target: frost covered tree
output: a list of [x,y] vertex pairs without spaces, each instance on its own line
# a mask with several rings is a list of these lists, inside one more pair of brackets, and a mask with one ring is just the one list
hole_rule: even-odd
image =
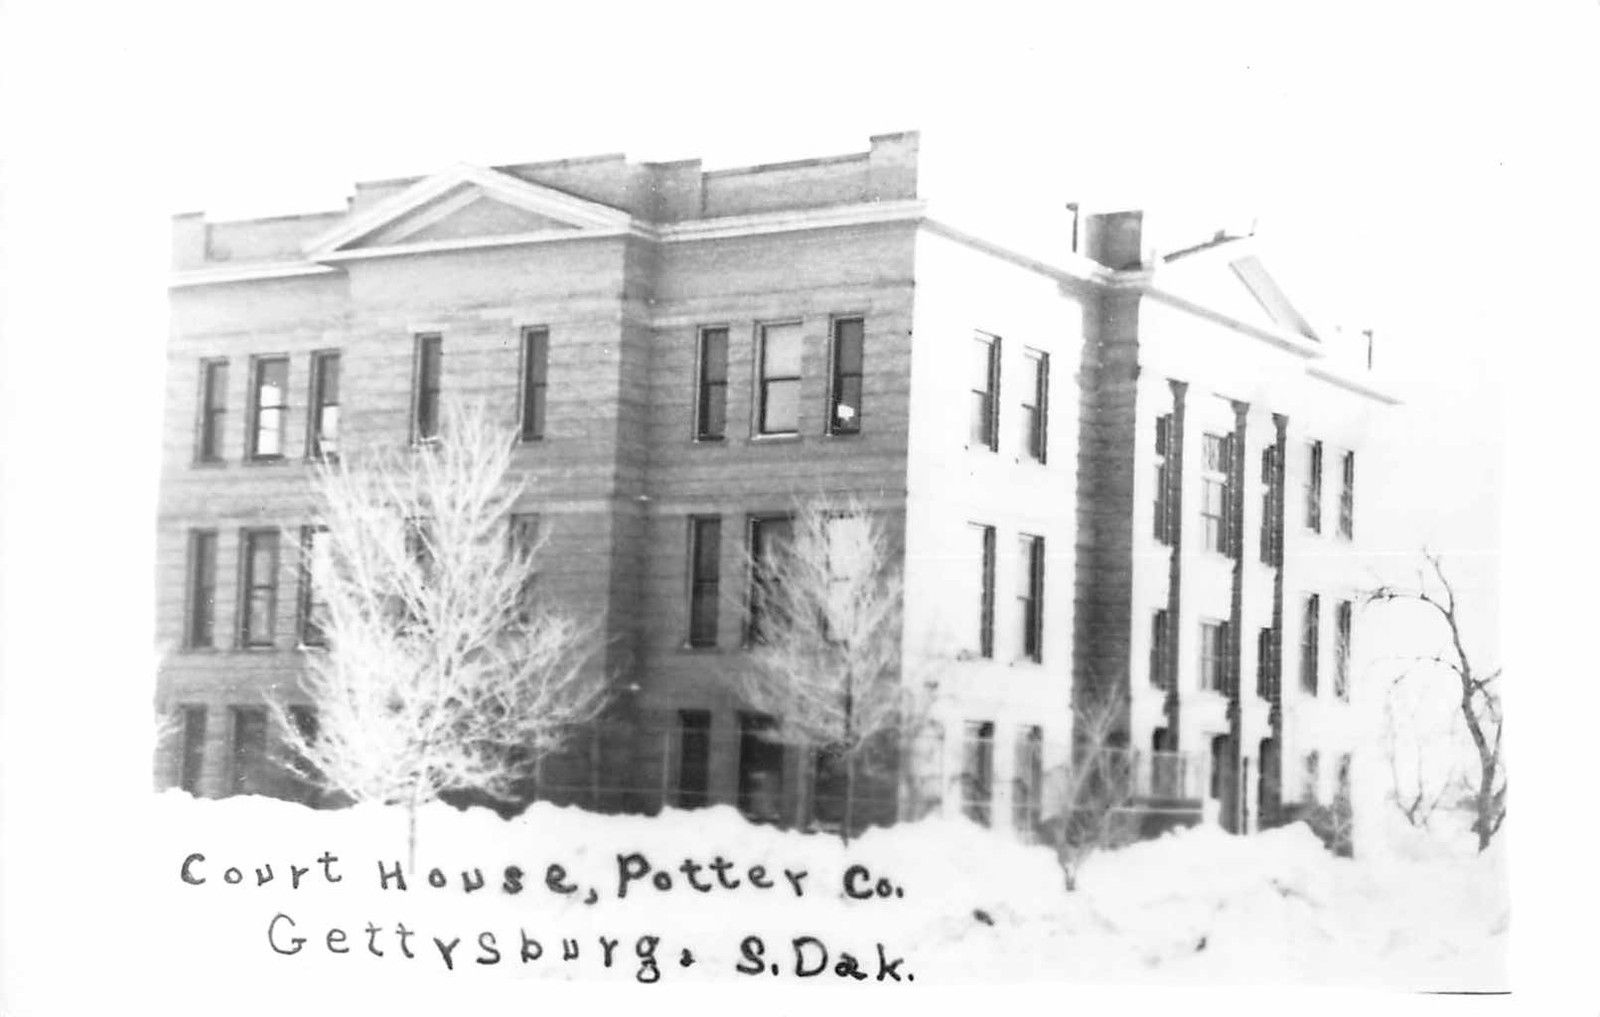
[[273,704],[280,736],[300,775],[352,800],[400,806],[407,812],[409,862],[414,867],[417,809],[449,792],[470,792],[509,801],[538,758],[559,749],[574,728],[594,719],[605,703],[605,681],[587,665],[596,645],[592,626],[533,597],[539,543],[513,528],[511,511],[526,484],[509,473],[514,436],[495,427],[481,410],[447,407],[439,436],[416,448],[374,450],[320,466],[313,483],[319,525],[309,565],[315,626],[326,649],[308,651],[302,687],[317,711],[313,733],[282,702]]
[[1423,551],[1424,567],[1418,569],[1415,584],[1405,587],[1382,585],[1365,594],[1368,604],[1412,604],[1420,607],[1443,627],[1444,648],[1413,661],[1414,666],[1401,680],[1420,669],[1451,675],[1458,711],[1472,741],[1477,763],[1476,780],[1467,776],[1475,815],[1473,826],[1480,851],[1486,849],[1503,823],[1506,810],[1506,773],[1502,750],[1503,715],[1498,685],[1501,673],[1499,668],[1485,669],[1474,663],[1467,652],[1461,613],[1456,594],[1439,556]]
[[819,766],[842,769],[844,783],[842,837],[847,843],[853,829],[859,771],[873,751],[909,731],[924,698],[905,681],[901,657],[903,588],[901,574],[882,518],[855,499],[818,496],[801,503],[787,524],[752,547],[749,564],[753,578],[749,618],[749,666],[738,671],[737,687],[746,705],[773,718],[776,739],[819,752]]
[[1118,738],[1127,709],[1126,695],[1119,690],[1074,707],[1074,744],[1071,762],[1051,771],[1046,784],[1047,815],[1041,826],[1046,839],[1054,848],[1068,891],[1075,890],[1081,865],[1096,852],[1125,845],[1134,839],[1131,808],[1135,792],[1135,758]]

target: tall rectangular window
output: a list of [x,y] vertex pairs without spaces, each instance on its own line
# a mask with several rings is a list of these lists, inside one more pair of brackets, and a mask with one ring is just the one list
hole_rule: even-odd
[[224,358],[201,361],[200,402],[196,461],[206,463],[223,461],[223,434],[226,411],[226,394],[228,374],[228,362]]
[[999,390],[1001,341],[999,337],[979,334],[973,338],[972,360],[968,368],[971,387],[969,429],[969,444],[976,447],[985,447],[993,451],[998,451]]
[[1155,494],[1153,535],[1158,542],[1170,545],[1173,541],[1175,518],[1171,509],[1173,489],[1171,470],[1173,447],[1173,414],[1163,414],[1156,419],[1155,440]]
[[708,710],[686,709],[679,711],[679,742],[677,792],[677,807],[683,809],[703,808],[708,802],[711,714]]
[[1353,499],[1355,476],[1355,453],[1347,450],[1342,457],[1342,475],[1338,531],[1339,536],[1346,539],[1353,539]]
[[1172,637],[1169,610],[1164,608],[1156,610],[1152,615],[1149,666],[1149,680],[1151,685],[1158,688],[1170,688],[1170,662],[1172,658]]
[[1320,755],[1318,751],[1310,751],[1303,759],[1303,801],[1314,803],[1318,801],[1320,781]]
[[544,537],[541,518],[537,513],[512,513],[508,525],[509,550],[514,561],[525,563],[529,568],[522,580],[517,618],[525,624],[531,621],[535,613],[535,604],[538,594],[538,574],[536,565]]
[[784,746],[776,737],[774,718],[763,714],[739,713],[740,739],[738,781],[738,806],[747,818],[755,822],[778,822],[782,815],[782,789],[784,762]]
[[729,330],[725,327],[707,327],[699,331],[695,425],[696,440],[721,440],[725,435],[726,427]]
[[248,454],[253,459],[274,459],[283,457],[285,421],[287,413],[287,390],[288,358],[281,356],[255,357],[252,362],[252,379],[250,413],[251,424]]
[[983,658],[992,658],[994,654],[996,532],[994,527],[980,524],[971,524],[979,540],[979,599],[977,619],[978,623],[976,645],[978,655]]
[[1016,734],[1013,775],[1013,826],[1026,842],[1036,838],[1042,813],[1043,779],[1043,752],[1042,729],[1035,725],[1023,726]]
[[412,424],[412,440],[417,443],[437,438],[439,426],[439,406],[442,370],[442,336],[438,334],[418,334],[415,339],[415,355]]
[[968,721],[965,726],[961,780],[961,800],[963,814],[983,826],[990,826],[992,807],[994,766],[994,723],[987,721]]
[[522,353],[520,440],[528,442],[544,439],[545,434],[546,406],[549,348],[549,330],[543,327],[525,327],[521,333]]
[[832,366],[829,403],[830,407],[828,428],[830,434],[856,434],[860,432],[863,403],[862,381],[863,375],[864,319],[857,317],[834,319],[831,356]]
[[1322,498],[1323,446],[1321,441],[1310,441],[1307,446],[1307,470],[1305,482],[1305,526],[1313,532],[1321,533]]
[[1233,436],[1207,433],[1202,437],[1203,467],[1201,512],[1206,549],[1225,554],[1231,553],[1231,526],[1234,502],[1234,495],[1231,470],[1232,464]]
[[[285,762],[291,779],[292,789],[289,793],[289,799],[313,805],[321,798],[317,769],[312,762],[296,750]],[[314,744],[319,730],[319,714],[314,706],[297,704],[287,707],[288,718],[295,730],[307,744]]]
[[202,705],[186,705],[180,709],[181,739],[178,785],[182,790],[191,794],[197,793],[202,778],[207,714],[207,708]]
[[758,408],[758,433],[764,435],[798,434],[803,335],[801,322],[762,325],[759,363]]
[[1048,410],[1049,358],[1047,353],[1030,349],[1023,352],[1026,369],[1022,408],[1022,447],[1029,458],[1042,463],[1046,461],[1046,439]]
[[317,570],[328,568],[329,542],[328,532],[324,527],[308,526],[301,530],[300,643],[306,646],[326,646],[327,603],[314,579]]
[[752,583],[749,600],[748,643],[760,642],[763,619],[769,612],[770,592],[779,580],[782,557],[786,553],[792,538],[792,520],[786,517],[753,518],[750,530],[750,559],[753,563]]
[[339,448],[341,356],[338,351],[325,351],[314,354],[312,360],[311,403],[308,424],[308,457],[315,459],[330,459],[338,457]]
[[1042,621],[1044,574],[1044,538],[1023,534],[1019,541],[1018,605],[1021,628],[1020,650],[1022,658],[1037,663],[1042,661]]
[[187,614],[185,628],[185,644],[191,648],[208,648],[214,645],[215,596],[217,560],[217,535],[215,530],[194,530],[189,533],[187,590]]
[[720,566],[720,517],[690,517],[690,557],[691,571],[689,645],[695,647],[713,647],[717,645]]
[[1263,564],[1274,565],[1278,564],[1277,531],[1276,525],[1278,500],[1277,495],[1277,450],[1275,445],[1269,445],[1262,450],[1261,469],[1262,501],[1260,540],[1260,559]]
[[250,794],[260,790],[257,783],[265,773],[268,762],[268,715],[265,707],[234,707],[230,710],[232,723],[229,775],[229,789],[232,794]]
[[1274,647],[1274,628],[1268,627],[1258,630],[1256,684],[1256,694],[1262,698],[1270,698]]
[[1348,601],[1338,601],[1335,606],[1334,693],[1338,699],[1348,701],[1350,692],[1349,683],[1352,625],[1352,604]]
[[1224,621],[1204,621],[1201,626],[1200,689],[1221,692],[1226,689],[1226,659],[1230,624]]
[[1303,603],[1301,638],[1301,658],[1300,665],[1302,689],[1314,697],[1318,691],[1319,631],[1320,596],[1314,593],[1305,597]]
[[241,551],[241,599],[239,644],[244,647],[271,647],[274,642],[278,560],[278,530],[244,530]]

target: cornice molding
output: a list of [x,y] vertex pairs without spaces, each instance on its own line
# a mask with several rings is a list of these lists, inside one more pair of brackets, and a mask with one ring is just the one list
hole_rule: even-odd
[[333,274],[337,269],[316,263],[295,261],[297,262],[270,262],[234,264],[222,263],[211,267],[174,271],[169,280],[169,288],[174,289],[239,282]]

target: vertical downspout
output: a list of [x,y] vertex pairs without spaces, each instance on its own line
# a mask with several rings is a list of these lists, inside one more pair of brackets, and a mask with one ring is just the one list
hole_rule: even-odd
[[1222,821],[1224,828],[1231,832],[1244,832],[1241,804],[1245,791],[1241,783],[1243,751],[1241,657],[1243,611],[1242,607],[1245,558],[1243,516],[1248,402],[1232,401],[1235,420],[1232,455],[1228,467],[1231,500],[1227,537],[1232,566],[1229,637],[1225,649],[1226,685],[1229,738],[1227,765],[1229,769],[1222,802]]
[[1168,379],[1173,396],[1172,422],[1169,431],[1167,456],[1168,522],[1170,543],[1168,605],[1170,651],[1164,663],[1168,674],[1164,675],[1166,688],[1165,713],[1170,748],[1175,751],[1180,748],[1179,728],[1180,700],[1178,685],[1178,667],[1181,626],[1180,612],[1182,529],[1183,512],[1182,491],[1186,382]]

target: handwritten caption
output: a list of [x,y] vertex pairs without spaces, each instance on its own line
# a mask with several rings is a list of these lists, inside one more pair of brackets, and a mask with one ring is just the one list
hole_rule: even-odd
[[[220,866],[198,850],[185,856],[177,870],[180,883],[193,888],[282,888],[286,877],[290,892],[312,887],[355,887],[387,897],[425,893],[482,894],[504,898],[542,894],[588,906],[668,895],[675,899],[739,895],[788,902],[830,892],[850,907],[903,900],[907,891],[893,879],[859,863],[847,865],[837,880],[819,886],[805,869],[739,863],[721,856],[661,864],[639,851],[615,854],[613,878],[599,886],[583,884],[563,863],[551,862],[540,871],[513,864],[486,873],[481,866],[447,872],[437,867],[408,876],[398,861],[377,860],[373,867],[349,866],[329,850],[305,865],[290,863],[282,874],[270,864]],[[818,935],[800,934],[775,943],[753,933],[707,949],[651,933],[627,937],[605,935],[540,937],[519,926],[515,935],[503,937],[488,929],[477,933],[472,946],[462,951],[463,937],[426,936],[402,922],[353,926],[313,926],[297,921],[288,910],[277,910],[265,923],[263,942],[274,954],[288,958],[322,950],[334,955],[365,954],[378,959],[431,962],[451,973],[471,966],[595,964],[606,970],[631,968],[634,980],[648,985],[663,980],[663,966],[687,969],[710,962],[741,976],[835,977],[857,982],[915,982],[904,959],[879,940],[859,955]]]

